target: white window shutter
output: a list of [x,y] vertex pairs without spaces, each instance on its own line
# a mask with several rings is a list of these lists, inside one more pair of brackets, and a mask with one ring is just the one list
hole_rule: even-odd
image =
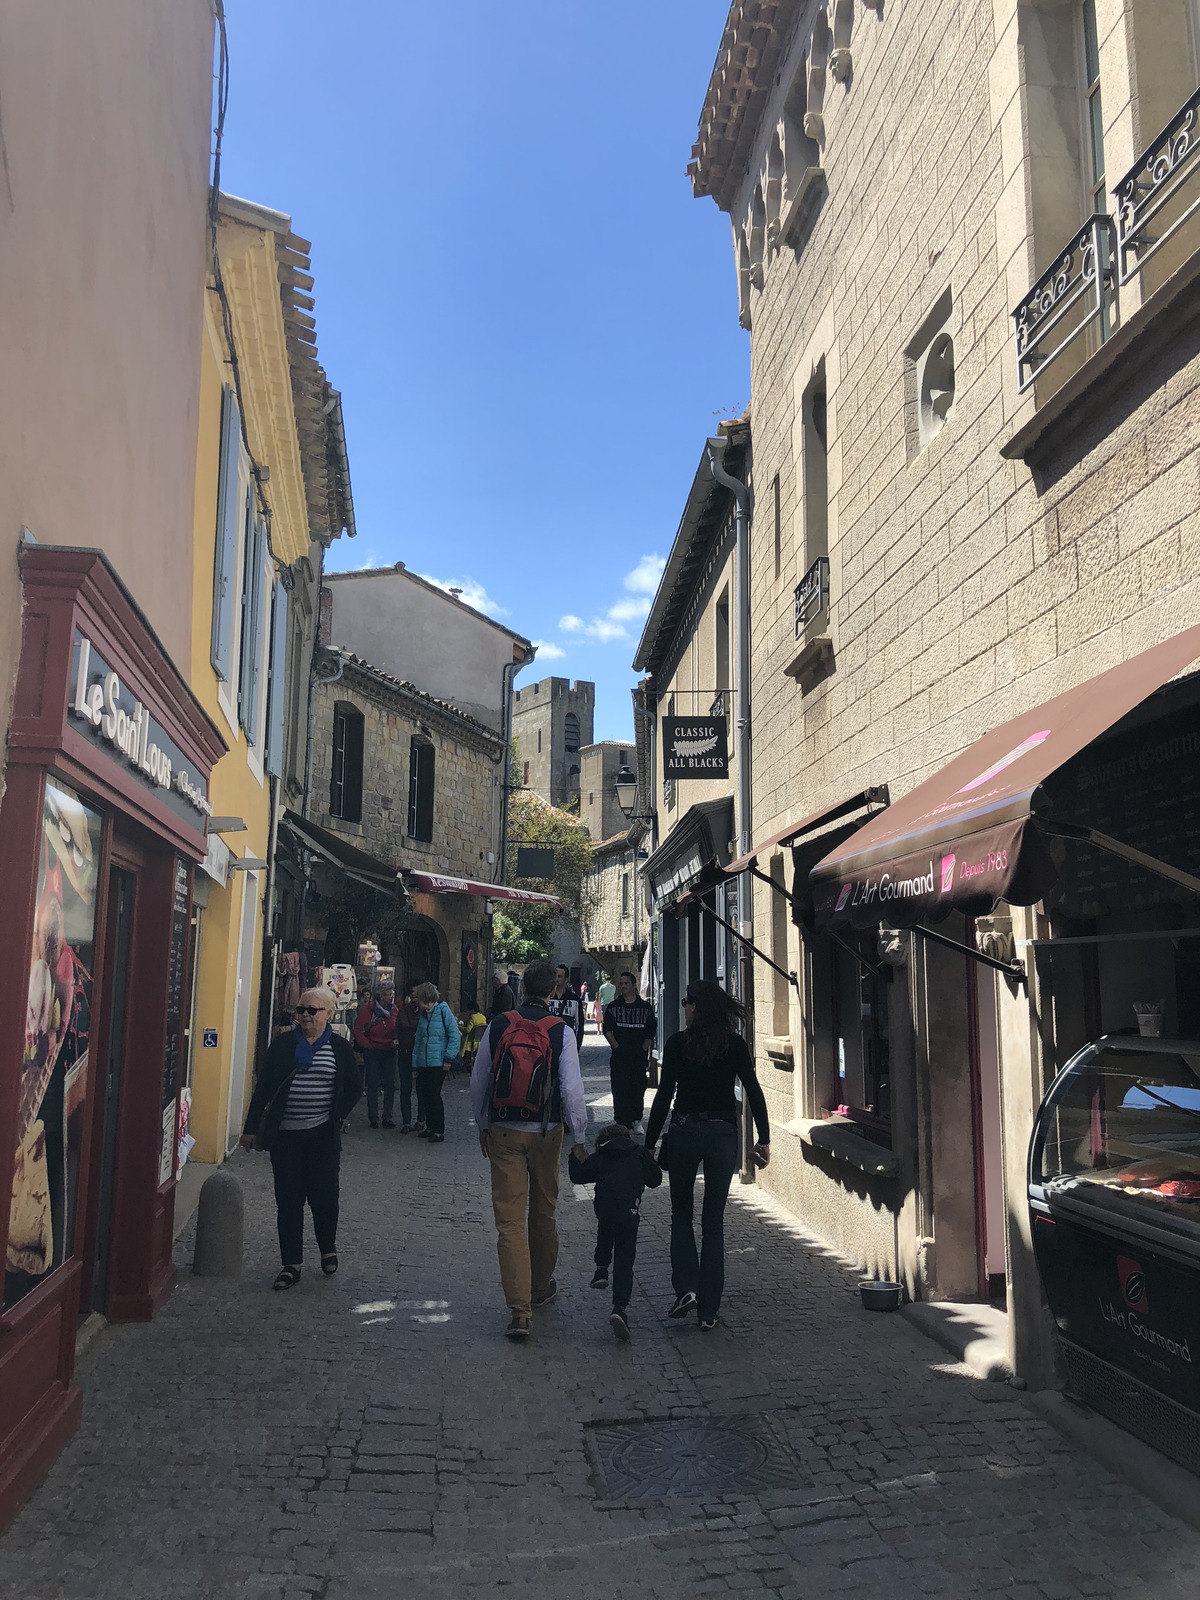
[[265,765],[268,772],[277,777],[282,776],[285,716],[288,604],[288,596],[283,584],[278,581],[274,584],[268,682]]
[[258,715],[260,699],[260,668],[263,625],[263,606],[265,543],[265,524],[255,509],[250,507],[251,526],[247,546],[247,570],[243,577],[246,621],[239,681],[239,719],[250,744],[255,744],[258,734]]
[[230,681],[236,595],[235,584],[241,504],[238,487],[241,434],[239,412],[233,387],[224,385],[222,402],[213,599],[210,659],[215,672],[224,681]]

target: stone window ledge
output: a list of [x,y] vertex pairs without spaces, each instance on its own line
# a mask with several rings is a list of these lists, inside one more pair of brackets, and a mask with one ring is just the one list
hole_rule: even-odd
[[785,1130],[813,1148],[818,1149],[872,1176],[893,1176],[900,1170],[896,1153],[878,1147],[852,1129],[853,1124],[822,1119],[796,1118],[784,1124]]
[[765,1052],[772,1065],[780,1070],[789,1071],[794,1070],[794,1051],[791,1038],[787,1036],[767,1036],[763,1042]]
[[821,634],[805,642],[783,669],[785,675],[796,680],[803,689],[807,689],[828,672],[832,666],[834,657],[832,638],[827,634]]

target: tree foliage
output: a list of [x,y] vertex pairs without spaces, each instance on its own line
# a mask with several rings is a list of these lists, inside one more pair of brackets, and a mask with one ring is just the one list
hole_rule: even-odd
[[[587,876],[592,863],[593,845],[587,830],[569,814],[550,805],[534,792],[521,789],[510,798],[505,882],[511,886],[553,895],[562,900],[567,918],[581,924],[592,910],[596,891]],[[503,913],[505,921],[519,931],[518,937],[542,947],[537,953],[544,956],[548,951],[553,930],[564,915],[545,905],[508,902]],[[516,875],[517,850],[520,844],[541,846],[555,850],[554,877],[544,879],[520,878]],[[512,960],[534,960],[533,956],[507,956]],[[498,912],[493,925],[494,933],[501,917]]]
[[496,910],[493,919],[493,956],[497,962],[505,964],[526,964],[537,959],[546,959],[549,953],[547,944],[525,933],[520,925],[502,911]]

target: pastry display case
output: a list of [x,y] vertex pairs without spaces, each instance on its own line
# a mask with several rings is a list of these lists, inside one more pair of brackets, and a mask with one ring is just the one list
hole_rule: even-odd
[[1030,1145],[1028,1187],[1034,1250],[1057,1333],[1069,1392],[1195,1471],[1200,1471],[1200,1042],[1119,1034],[1105,1036],[1081,1049],[1057,1076],[1038,1112]]

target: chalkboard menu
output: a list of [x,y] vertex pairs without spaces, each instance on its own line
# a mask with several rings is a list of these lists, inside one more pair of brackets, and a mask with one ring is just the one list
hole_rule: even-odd
[[179,1082],[179,1059],[189,923],[189,876],[187,864],[177,855],[175,864],[167,991],[167,1021],[162,1103],[164,1109],[175,1100]]

